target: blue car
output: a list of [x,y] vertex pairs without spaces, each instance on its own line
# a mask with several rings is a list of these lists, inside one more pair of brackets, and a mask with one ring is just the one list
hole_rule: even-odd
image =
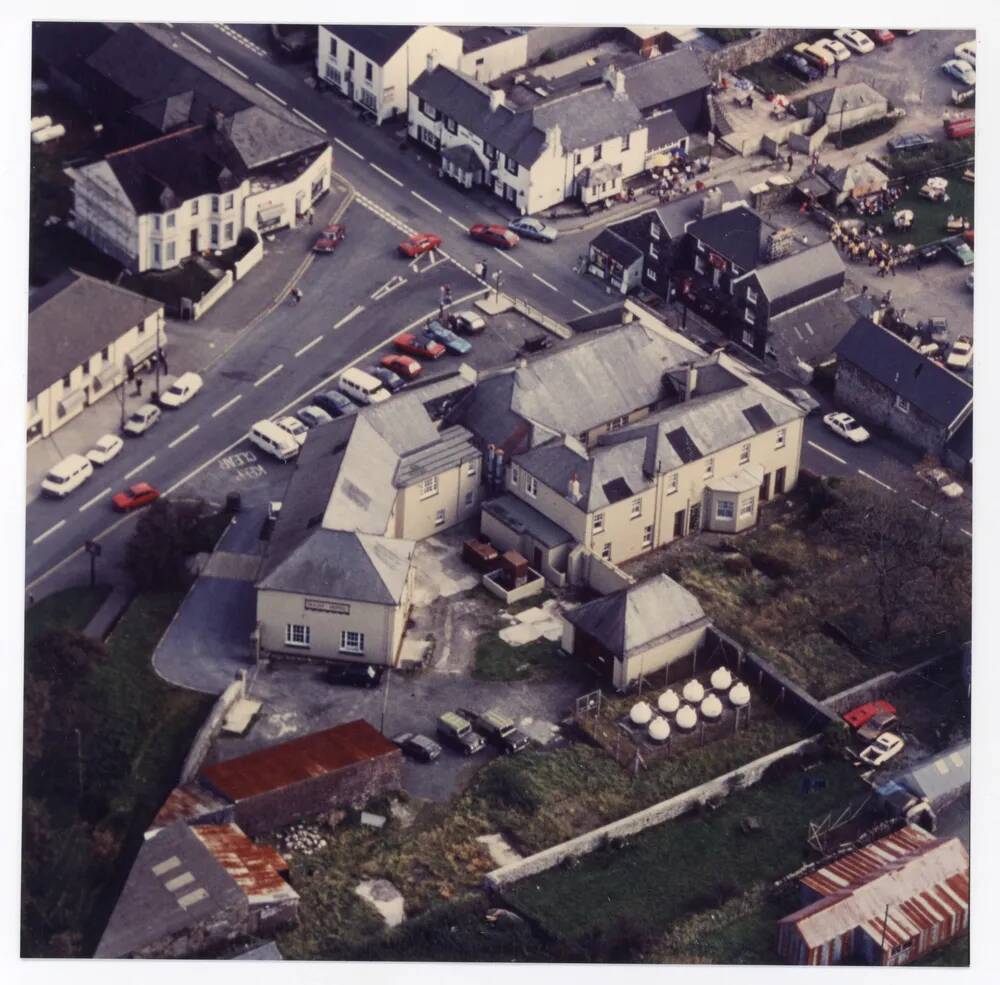
[[444,346],[450,354],[463,355],[471,351],[472,347],[470,342],[460,337],[436,320],[433,320],[423,333],[428,337]]
[[335,418],[350,415],[357,412],[357,407],[348,397],[336,390],[331,390],[317,394],[313,399],[314,404]]

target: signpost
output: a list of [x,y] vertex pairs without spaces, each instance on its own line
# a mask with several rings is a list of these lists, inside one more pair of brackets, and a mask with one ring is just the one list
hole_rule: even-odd
[[85,549],[90,557],[90,587],[94,588],[96,581],[96,558],[102,555],[102,545],[95,541],[89,540],[85,542]]

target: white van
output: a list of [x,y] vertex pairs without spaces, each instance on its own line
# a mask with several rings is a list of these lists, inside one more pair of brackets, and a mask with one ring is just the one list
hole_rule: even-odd
[[53,467],[42,481],[41,486],[44,493],[61,499],[75,490],[93,474],[94,469],[92,463],[84,456],[77,454],[71,454]]
[[340,378],[338,384],[339,389],[348,396],[357,402],[364,405],[379,403],[389,399],[390,394],[382,385],[381,381],[364,371],[356,368],[351,368],[344,372]]
[[251,443],[284,463],[298,454],[300,447],[296,440],[287,432],[269,420],[261,420],[253,425],[248,436]]

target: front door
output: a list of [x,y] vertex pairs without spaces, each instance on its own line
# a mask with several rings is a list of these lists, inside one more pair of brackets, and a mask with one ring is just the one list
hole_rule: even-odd
[[197,228],[193,228],[190,233],[190,252],[192,256],[199,252],[199,231]]
[[785,490],[786,467],[781,467],[776,470],[775,477],[774,492],[776,496],[782,494]]
[[543,557],[542,551],[539,547],[535,547],[533,555],[533,567],[536,572],[541,573]]
[[770,497],[770,483],[771,477],[770,473],[766,473],[760,488],[760,502],[766,502]]
[[689,532],[694,533],[698,532],[700,529],[701,503],[696,503],[690,507]]
[[685,510],[676,511],[674,520],[673,533],[674,538],[683,536],[684,532]]

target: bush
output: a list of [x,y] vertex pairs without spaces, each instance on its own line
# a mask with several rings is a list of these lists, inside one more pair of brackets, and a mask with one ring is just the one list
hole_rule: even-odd
[[893,156],[888,163],[889,175],[894,178],[910,178],[919,176],[931,171],[974,158],[975,154],[975,138],[969,138],[961,140],[940,141],[921,152]]
[[124,565],[139,589],[153,591],[182,587],[189,581],[184,559],[190,554],[211,548],[202,518],[204,504],[200,501],[175,502],[160,498],[150,506],[138,520],[135,530],[127,544]]
[[776,579],[788,577],[794,574],[794,568],[790,563],[779,557],[762,551],[753,551],[750,555],[750,560],[754,568],[769,578]]

